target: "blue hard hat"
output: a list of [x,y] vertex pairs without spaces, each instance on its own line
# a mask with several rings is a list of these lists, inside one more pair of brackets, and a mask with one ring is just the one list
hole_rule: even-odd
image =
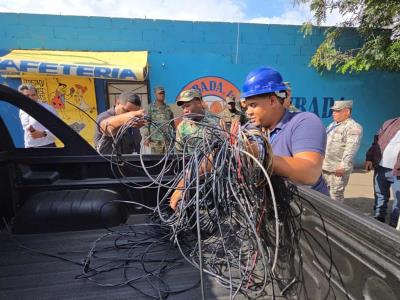
[[258,95],[277,92],[287,90],[287,86],[283,83],[283,79],[279,72],[275,69],[268,67],[264,66],[256,69],[250,72],[247,76],[242,89],[242,97],[245,98],[253,96]]

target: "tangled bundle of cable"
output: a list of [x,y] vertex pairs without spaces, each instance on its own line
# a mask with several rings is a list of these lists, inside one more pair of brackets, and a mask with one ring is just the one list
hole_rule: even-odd
[[[267,139],[259,130],[250,129],[233,124],[230,131],[223,130],[219,124],[192,122],[201,129],[200,134],[189,136],[184,140],[176,141],[172,130],[163,130],[166,126],[170,129],[170,124],[159,124],[150,120],[152,127],[163,132],[166,136],[166,154],[156,165],[163,168],[157,175],[152,175],[149,169],[155,166],[146,165],[141,155],[141,167],[151,180],[151,184],[146,186],[130,183],[126,186],[137,189],[154,188],[158,190],[157,207],[144,207],[154,210],[150,217],[152,224],[147,227],[145,242],[142,241],[143,230],[131,225],[128,231],[108,234],[100,239],[116,235],[118,240],[124,240],[123,246],[129,257],[128,263],[140,261],[144,270],[150,269],[146,264],[156,264],[159,269],[146,272],[141,278],[151,282],[150,278],[157,278],[149,285],[157,287],[157,293],[152,297],[163,298],[174,292],[162,278],[162,274],[172,268],[171,263],[180,261],[176,256],[172,258],[168,256],[147,259],[153,248],[157,248],[157,254],[162,252],[159,248],[163,244],[165,253],[170,253],[171,249],[178,249],[185,261],[198,269],[200,274],[200,282],[204,296],[204,275],[212,276],[222,285],[229,289],[231,299],[240,294],[253,299],[268,295],[272,297],[294,295],[308,299],[307,291],[302,283],[303,279],[302,261],[299,243],[301,231],[301,204],[292,202],[293,192],[281,178],[270,177],[272,172],[272,151]],[[98,274],[98,269],[90,264],[94,254],[98,252],[97,240],[90,251],[86,261],[83,277],[91,278]],[[178,191],[182,194],[175,212],[170,207],[170,197]],[[126,274],[122,283],[131,285],[137,278],[131,281]],[[176,143],[181,143],[179,148],[184,150],[177,154],[175,150]],[[112,162],[112,168],[118,167],[118,163]],[[330,280],[331,267],[326,278]],[[174,174],[172,180],[167,174]]]
[[[270,177],[272,170],[272,152],[268,142],[259,131],[233,126],[229,133],[216,124],[192,122],[201,129],[201,135],[190,136],[181,142],[180,149],[184,149],[177,157],[181,170],[169,186],[169,192],[158,200],[157,215],[162,224],[170,226],[173,240],[186,260],[204,273],[212,276],[229,289],[232,298],[239,292],[250,298],[256,298],[267,293],[274,294],[275,290],[272,284],[277,284],[280,290],[285,289],[294,280],[294,260],[293,235],[296,229],[292,227],[294,217],[289,205],[290,198],[282,181],[274,180],[280,183],[278,194],[274,189]],[[182,198],[175,213],[170,214],[169,203],[170,195],[181,188]],[[157,186],[164,185],[162,178],[153,178],[148,174]],[[167,155],[173,152],[171,143],[167,148]]]

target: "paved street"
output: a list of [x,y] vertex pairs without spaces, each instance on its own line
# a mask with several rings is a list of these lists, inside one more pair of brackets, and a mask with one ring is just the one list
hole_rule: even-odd
[[[345,203],[363,212],[368,215],[372,215],[373,206],[374,204],[373,181],[373,172],[366,172],[362,170],[355,170],[350,177],[349,183],[346,189],[345,194]],[[390,208],[393,198],[392,196],[389,205]]]

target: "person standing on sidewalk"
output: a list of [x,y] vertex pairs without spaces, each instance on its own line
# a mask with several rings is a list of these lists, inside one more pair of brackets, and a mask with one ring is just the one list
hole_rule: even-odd
[[236,108],[236,99],[234,96],[230,96],[226,98],[226,106],[224,110],[218,114],[218,117],[221,118],[222,123],[221,126],[223,128],[228,132],[230,132],[231,126],[232,128],[235,123],[243,123],[244,114]]
[[368,171],[374,169],[374,195],[375,199],[374,208],[374,218],[384,223],[385,221],[387,206],[390,196],[390,187],[392,187],[394,199],[389,225],[393,227],[396,227],[398,223],[400,208],[400,117],[388,120],[383,124],[378,133],[374,136],[374,140],[366,155],[365,169]]
[[354,121],[351,116],[353,100],[334,101],[334,106],[331,107],[332,111],[333,121],[327,128],[327,142],[325,158],[322,166],[323,176],[328,185],[330,192],[330,197],[335,200],[340,202],[344,202],[344,190],[348,183],[350,175],[353,169],[353,161],[360,146],[363,130],[361,125]]
[[163,86],[159,86],[154,89],[156,100],[149,106],[147,114],[150,119],[157,122],[159,127],[154,126],[150,123],[144,127],[143,126],[142,132],[145,145],[146,146],[150,147],[151,153],[154,154],[164,154],[168,145],[171,141],[169,138],[172,132],[174,134],[174,122],[170,120],[174,120],[174,115],[169,105],[165,104],[165,90]]
[[[25,148],[51,148],[56,147],[55,140],[55,136],[41,124],[39,122],[22,110],[20,110],[19,115],[22,127],[24,131],[24,142]],[[18,87],[18,91],[32,100],[38,102],[45,108],[55,115],[57,114],[54,108],[48,104],[40,101],[38,96],[37,89],[33,85],[29,84],[22,84]]]

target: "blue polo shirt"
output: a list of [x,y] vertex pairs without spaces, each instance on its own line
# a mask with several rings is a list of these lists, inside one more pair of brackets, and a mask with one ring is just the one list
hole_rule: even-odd
[[[324,156],[325,155],[326,141],[327,140],[325,127],[321,121],[315,114],[307,112],[290,112],[286,110],[282,118],[275,128],[270,133],[270,141],[274,155],[292,157],[297,153],[302,152],[317,152]],[[327,186],[321,175],[318,180],[311,188],[320,192],[326,195],[329,195]]]

